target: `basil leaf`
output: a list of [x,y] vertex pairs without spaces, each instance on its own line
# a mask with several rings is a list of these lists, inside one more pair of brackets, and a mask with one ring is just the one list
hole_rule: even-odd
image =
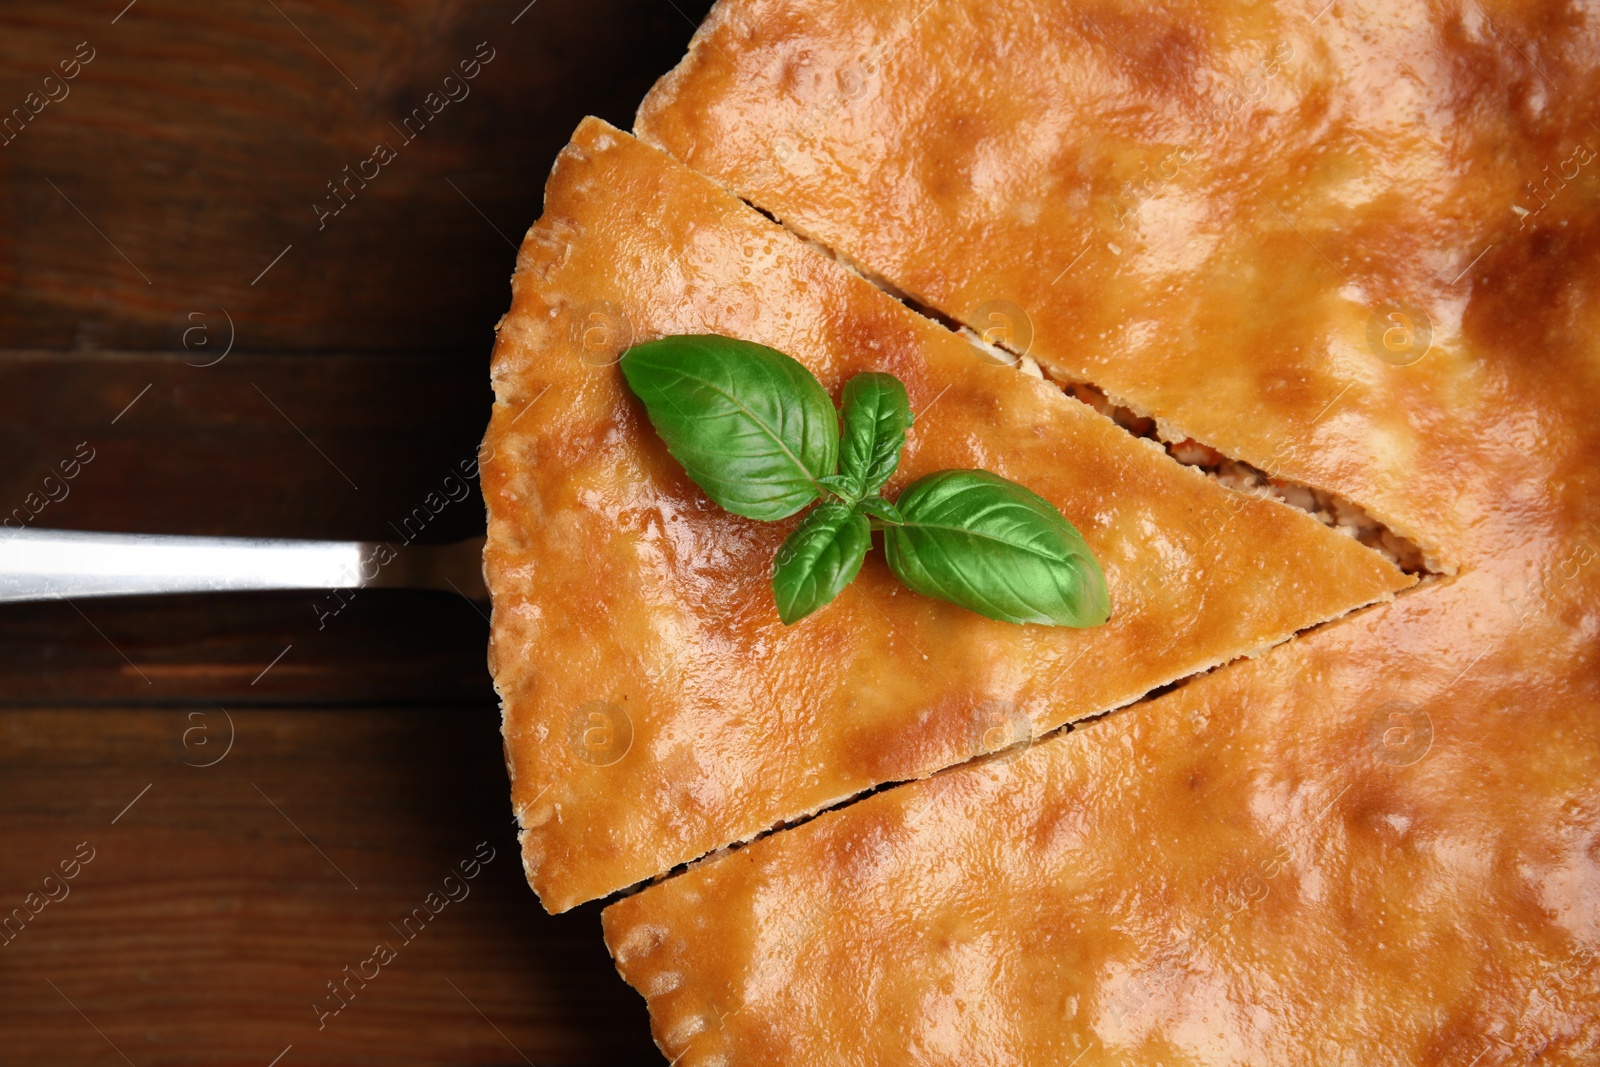
[[851,489],[851,480],[840,474],[831,474],[818,479],[818,483],[824,488],[842,497],[853,497]]
[[857,501],[856,509],[862,513],[893,525],[900,525],[905,521],[895,505],[880,497],[873,496]]
[[829,602],[855,578],[871,545],[870,521],[846,504],[830,501],[816,507],[786,539],[777,556],[772,583],[780,618],[786,624],[792,624]]
[[912,418],[906,389],[898,378],[885,373],[864,373],[855,376],[844,387],[842,401],[844,430],[841,445],[840,473],[851,482],[854,497],[858,498],[877,492],[896,469]]
[[631,389],[644,403],[652,424],[689,477],[715,502],[730,512],[755,519],[776,520],[796,513],[823,493],[819,479],[834,472],[838,448],[838,417],[824,388],[804,366],[785,354],[752,342],[712,335],[670,336],[631,347],[620,359],[621,370]]
[[886,559],[897,578],[913,591],[951,602],[990,618],[1007,622],[1088,627],[1107,621],[1111,607],[1101,568],[1079,533],[1048,501],[1020,485],[983,470],[949,470],[927,475],[909,486],[897,500],[905,524],[884,529]]

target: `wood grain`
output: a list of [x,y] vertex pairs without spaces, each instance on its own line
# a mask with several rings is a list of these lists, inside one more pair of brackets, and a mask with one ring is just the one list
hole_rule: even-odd
[[349,605],[330,617],[318,617],[339,603],[331,594],[299,592],[123,598],[0,605],[0,707],[162,705],[192,707],[305,704],[428,706],[464,702],[491,704],[495,699],[486,667],[487,609],[448,593],[376,589],[344,594]]
[[[86,41],[94,57],[0,151],[0,347],[177,349],[192,312],[233,315],[243,349],[422,350],[489,347],[492,326],[507,304],[515,243],[539,212],[543,181],[554,156],[584,113],[597,113],[627,126],[643,92],[679,58],[707,0],[512,0],[484,5],[452,0],[278,0],[146,0],[44,5],[12,0],[0,8],[0,114],[23,105]],[[382,142],[398,153],[338,216],[321,225],[314,206]],[[482,41],[494,57],[407,142],[403,121],[472,60]]]
[[[232,745],[224,715],[170,710],[0,712],[0,798],[5,846],[0,872],[0,909],[18,908],[83,841],[95,852],[60,898],[0,942],[0,1063],[122,1063],[112,1045],[137,1066],[246,1064],[263,1067],[289,1045],[282,1067],[322,1064],[644,1064],[661,1062],[648,1039],[643,1003],[617,980],[600,938],[597,908],[552,918],[539,909],[523,879],[512,834],[496,712],[482,706],[406,711],[234,710]],[[486,840],[495,857],[408,943],[393,929]],[[369,958],[380,941],[395,947],[397,957],[320,1028],[313,1001],[334,1004],[325,985]]]
[[[709,0],[366,0],[98,0],[67,6],[0,0],[0,118],[61,83],[61,63],[89,48],[67,91],[0,139],[0,518],[66,529],[383,539],[476,450],[488,412],[487,356],[522,232],[538,216],[551,160],[584,113],[627,125],[644,90],[677,60]],[[498,726],[484,663],[486,624],[469,602],[436,594],[368,590],[323,629],[303,593],[0,606],[0,766],[0,909],[18,908],[84,840],[97,851],[69,888],[0,948],[0,1063],[281,1064],[658,1064],[641,1003],[610,968],[593,907],[552,919],[538,907],[516,862]],[[483,840],[497,851],[462,902],[451,904],[322,1030],[311,1003],[353,965]],[[429,518],[419,540],[450,541],[483,529],[477,489]],[[460,97],[407,133],[403,122],[481,49],[493,49]],[[329,190],[382,142],[397,152],[333,217]],[[219,752],[230,714],[237,740],[221,763],[201,768]],[[95,457],[61,479],[83,445]]]
[[[491,402],[486,355],[479,353],[365,356],[335,353],[272,355],[232,353],[209,367],[227,337],[224,333],[186,353],[0,351],[0,393],[11,416],[0,422],[0,521],[36,527],[143,532],[386,540],[453,475],[460,481],[473,467]],[[483,532],[482,501],[473,482],[425,522],[411,521],[417,540],[441,544]],[[65,480],[61,463],[93,453],[75,477]]]

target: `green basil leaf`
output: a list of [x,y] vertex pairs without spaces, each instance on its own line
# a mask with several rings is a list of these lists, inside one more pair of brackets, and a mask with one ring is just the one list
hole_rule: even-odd
[[873,496],[857,501],[856,507],[858,511],[892,525],[900,525],[905,521],[895,505],[880,497]]
[[775,562],[772,584],[780,618],[786,624],[793,624],[829,602],[857,576],[871,543],[870,521],[846,504],[830,501],[818,505],[786,539]]
[[842,497],[853,497],[851,480],[841,474],[831,474],[818,479],[818,483],[824,488]]
[[1048,501],[1020,485],[983,470],[949,470],[928,475],[909,485],[896,502],[905,524],[883,530],[888,565],[900,581],[913,591],[951,602],[990,618],[1007,622],[1088,627],[1106,622],[1111,606],[1101,568],[1079,533]]
[[687,474],[712,500],[730,512],[755,519],[776,520],[795,514],[823,493],[818,479],[835,472],[838,447],[838,417],[824,388],[806,368],[787,355],[756,343],[712,335],[670,336],[631,347],[621,358],[620,367],[631,389],[644,403],[652,424]]
[[885,373],[864,373],[855,376],[844,387],[842,401],[844,430],[841,445],[840,473],[851,481],[854,496],[858,498],[877,492],[896,469],[912,418],[906,389],[898,378]]

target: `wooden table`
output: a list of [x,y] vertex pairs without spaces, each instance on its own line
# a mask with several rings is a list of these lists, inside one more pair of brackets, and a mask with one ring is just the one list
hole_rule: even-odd
[[[650,82],[675,63],[708,4],[681,0],[525,0],[504,3],[112,0],[49,6],[13,0],[0,8],[0,109],[24,108],[0,139],[0,518],[52,528],[383,539],[473,454],[488,414],[487,356],[521,234],[537,215],[550,162],[585,112],[625,125]],[[472,602],[444,594],[368,590],[336,612],[316,594],[264,594],[0,606],[0,915],[14,916],[0,939],[0,1064],[660,1064],[642,1004],[611,969],[594,905],[551,918],[526,888],[516,851],[494,699],[483,663],[488,624]],[[474,493],[426,515],[425,540],[444,542],[482,531],[482,504]]]

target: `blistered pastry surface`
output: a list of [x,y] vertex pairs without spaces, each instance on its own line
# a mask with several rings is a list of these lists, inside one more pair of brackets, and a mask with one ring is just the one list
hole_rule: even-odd
[[1600,176],[1600,22],[1577,8],[1531,2],[1442,4],[1427,2],[1040,3],[1035,0],[722,0],[683,61],[642,103],[639,134],[924,303],[1019,348],[1069,379],[1089,381],[1171,428],[1281,477],[1341,493],[1432,553],[1443,571],[1468,563],[1496,533],[1482,522],[1514,486],[1475,472],[1533,452],[1553,427],[1547,399],[1524,388],[1518,368],[1549,361],[1548,343],[1579,344],[1575,274],[1594,268]]
[[[641,108],[640,133],[930,305],[982,327],[984,303],[1022,308],[1032,355],[1266,471],[1340,492],[1434,551],[1460,573],[1004,760],[971,765],[888,791],[703,864],[607,909],[607,938],[622,972],[649,1000],[658,1043],[680,1064],[1418,1064],[1459,1067],[1600,1060],[1600,453],[1600,190],[1594,125],[1597,24],[1578,9],[1527,4],[1095,5],[723,1],[687,58]],[[1390,303],[1422,312],[1430,343],[1411,347]]]
[[1482,592],[1466,582],[1430,587],[1212,674],[1151,702],[1041,742],[1016,758],[973,764],[884,792],[700,865],[605,910],[606,937],[623,975],[648,999],[657,1043],[680,1066],[1043,1063],[1096,1067],[1134,1063],[1304,1065],[1592,1064],[1600,1054],[1600,668],[1592,621],[1600,533],[1584,537],[1587,607],[1567,601],[1524,619],[1480,607]]
[[[1297,630],[1390,595],[1412,581],[1366,548],[1284,505],[1226,490],[1043,382],[984,360],[967,341],[905,307],[668,156],[596,120],[585,121],[559,159],[548,184],[545,214],[526,237],[494,355],[496,401],[481,467],[490,520],[485,569],[494,600],[491,654],[528,874],[546,907],[561,911],[884,782],[916,778],[990,748],[1135,699],[1153,687],[1288,638]],[[689,332],[715,332],[771,344],[803,361],[836,398],[846,378],[863,370],[891,371],[906,382],[917,421],[889,495],[923,472],[964,466],[994,470],[1050,498],[1082,532],[1106,570],[1115,612],[1108,626],[1084,631],[1003,624],[904,591],[873,552],[857,581],[831,606],[791,628],[778,621],[769,584],[771,560],[793,522],[765,524],[727,514],[705,499],[666,453],[614,364],[626,342]]]

